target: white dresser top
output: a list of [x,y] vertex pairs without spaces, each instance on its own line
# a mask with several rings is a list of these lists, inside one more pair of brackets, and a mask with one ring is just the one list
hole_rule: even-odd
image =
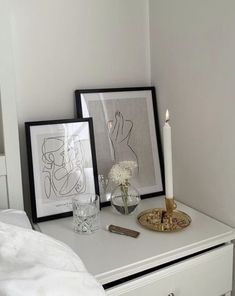
[[[113,212],[111,207],[102,208],[101,215],[101,221],[102,229],[91,235],[79,235],[72,230],[72,217],[39,223],[38,226],[42,232],[66,243],[80,256],[89,271],[103,284],[116,280],[121,278],[177,259],[200,251],[235,239],[235,230],[205,215],[182,204],[177,202],[177,209],[185,212],[192,218],[192,222],[190,226],[182,231],[173,233],[162,233],[156,232],[146,229],[139,225],[136,219],[138,213],[146,209],[158,207],[164,207],[164,199],[159,197],[142,200],[139,209],[134,215],[126,216],[119,215]],[[113,224],[142,232],[137,239],[108,232],[104,227],[110,224]]]

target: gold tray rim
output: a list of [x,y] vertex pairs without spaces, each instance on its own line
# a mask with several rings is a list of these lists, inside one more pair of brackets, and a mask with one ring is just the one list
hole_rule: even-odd
[[164,208],[151,208],[153,209],[148,209],[141,212],[137,215],[137,219],[139,224],[143,227],[153,231],[159,232],[163,232],[167,233],[176,232],[180,231],[186,228],[191,224],[192,220],[190,216],[184,212],[179,210],[174,210],[173,214],[174,213],[178,213],[184,216],[188,220],[188,224],[187,225],[183,227],[179,227],[178,229],[163,229],[160,227],[161,223],[159,223],[155,224],[160,226],[159,227],[158,229],[155,229],[147,225],[142,224],[139,219],[144,215],[153,211],[157,211],[162,212],[167,210]]

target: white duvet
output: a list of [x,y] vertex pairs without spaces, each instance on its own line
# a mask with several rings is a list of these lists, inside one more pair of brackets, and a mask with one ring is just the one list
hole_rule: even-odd
[[0,296],[76,296],[103,296],[105,293],[102,287],[86,270],[80,259],[68,246],[45,235],[30,229],[26,229],[8,224],[0,222]]

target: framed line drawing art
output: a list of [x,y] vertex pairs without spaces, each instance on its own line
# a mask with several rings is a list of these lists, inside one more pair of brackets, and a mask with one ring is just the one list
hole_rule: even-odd
[[27,122],[25,123],[28,158],[32,212],[33,222],[40,222],[72,215],[72,198],[80,193],[99,193],[98,188],[96,159],[94,141],[93,127],[91,117],[84,119],[76,119]]
[[97,164],[101,202],[101,206],[107,206],[113,186],[108,177],[109,172],[113,164],[118,162],[127,160],[136,161],[137,165],[137,171],[135,177],[131,180],[131,184],[135,186],[141,194],[141,198],[146,198],[164,194],[164,182],[163,161],[158,118],[156,96],[154,87],[139,87],[135,88],[85,89],[75,91],[77,114],[79,118],[93,117],[94,131],[96,146]]

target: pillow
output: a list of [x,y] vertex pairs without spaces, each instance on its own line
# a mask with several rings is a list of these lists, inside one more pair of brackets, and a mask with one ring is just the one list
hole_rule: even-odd
[[20,210],[8,209],[4,210],[0,210],[0,222],[6,223],[9,224],[14,225],[25,228],[31,229],[32,227],[30,222],[25,212]]

